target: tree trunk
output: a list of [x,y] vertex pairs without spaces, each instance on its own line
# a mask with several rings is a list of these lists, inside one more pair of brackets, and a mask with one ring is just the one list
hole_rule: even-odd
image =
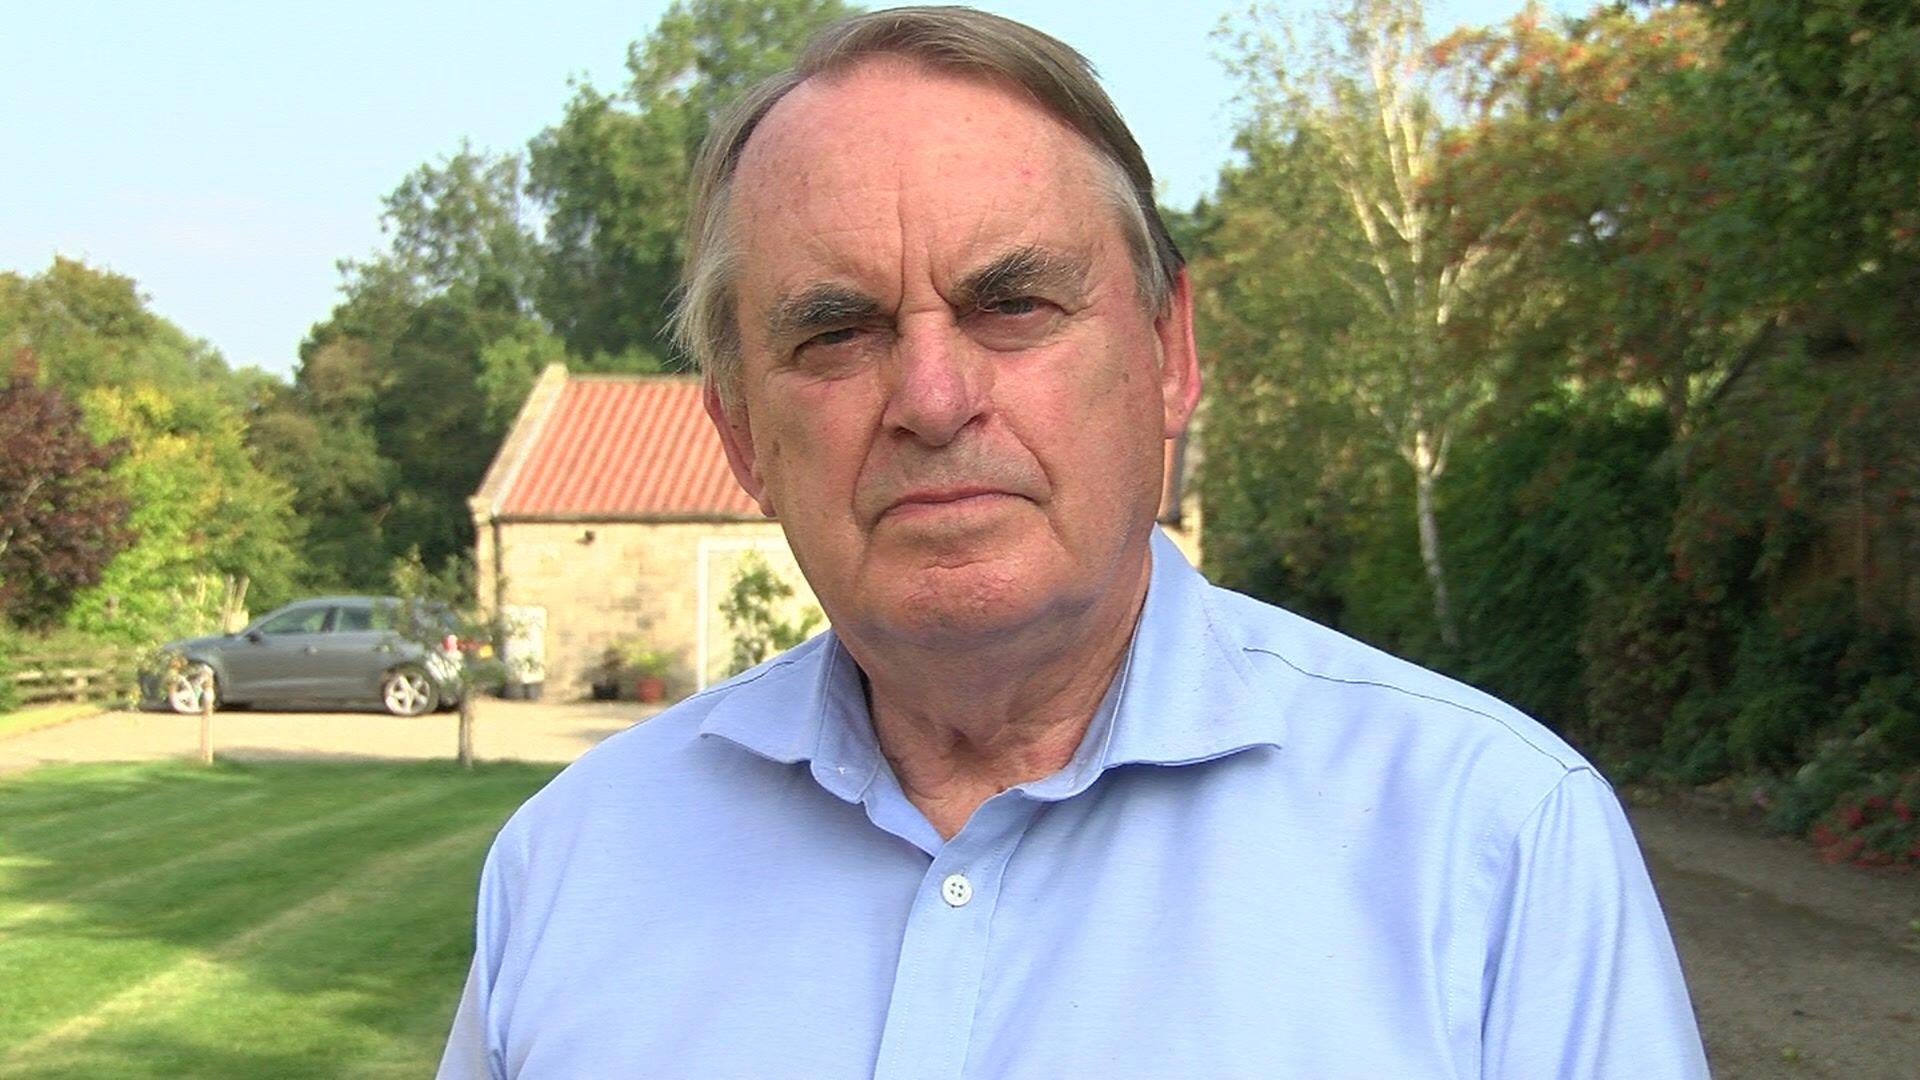
[[1413,465],[1416,479],[1416,506],[1420,551],[1432,592],[1434,613],[1442,641],[1449,649],[1459,649],[1460,639],[1453,618],[1440,547],[1440,541],[1434,504],[1435,482],[1444,463],[1428,432],[1417,433]]

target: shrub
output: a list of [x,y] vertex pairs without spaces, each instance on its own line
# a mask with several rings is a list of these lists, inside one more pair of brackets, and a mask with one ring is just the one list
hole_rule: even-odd
[[1837,802],[1812,828],[1809,835],[1827,861],[1851,861],[1868,867],[1900,864],[1920,866],[1920,768],[1900,774],[1879,774]]
[[800,644],[825,617],[810,604],[792,618],[782,617],[782,610],[790,607],[796,591],[757,554],[748,553],[741,561],[725,597],[720,602],[720,610],[733,637],[733,653],[728,671],[729,676],[746,670],[780,652]]

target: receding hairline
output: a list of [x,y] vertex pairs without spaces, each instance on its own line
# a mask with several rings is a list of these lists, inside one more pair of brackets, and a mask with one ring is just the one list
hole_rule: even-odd
[[682,283],[670,323],[675,338],[725,399],[731,396],[740,357],[733,282],[739,267],[736,215],[732,212],[740,161],[769,115],[799,86],[841,78],[878,62],[894,62],[935,75],[1009,89],[1076,136],[1094,161],[1093,186],[1120,215],[1138,295],[1151,311],[1162,313],[1172,301],[1175,282],[1185,262],[1161,218],[1153,196],[1151,172],[1136,141],[1084,55],[1043,32],[1004,17],[968,8],[919,7],[890,9],[850,17],[818,33],[793,67],[754,84],[715,124],[696,159]]
[[997,91],[1026,105],[1035,119],[1061,135],[1085,153],[1090,174],[1107,158],[1096,143],[1025,86],[1010,78],[992,71],[951,66],[914,54],[876,53],[855,55],[836,65],[798,79],[783,88],[753,122],[722,173],[715,194],[724,196],[723,204],[716,208],[722,217],[735,222],[742,178],[760,146],[764,152],[765,135],[781,112],[805,103],[807,97],[829,91],[877,69],[893,69],[898,73],[936,82],[952,82]]
[[[829,93],[850,81],[880,69],[930,81],[959,83],[994,91],[1025,106],[1021,123],[1041,125],[1066,146],[1077,147],[1069,180],[1097,188],[1104,172],[1114,171],[1117,182],[1131,182],[1087,135],[1049,109],[1043,101],[1017,82],[993,72],[950,67],[913,55],[881,53],[862,55],[797,81],[766,108],[742,142],[715,194],[723,203],[714,209],[726,226],[731,254],[742,259],[748,254],[747,220],[769,212],[763,207],[744,215],[742,202],[751,194],[787,182],[778,160],[764,165],[757,160],[770,152],[764,134],[779,128],[779,114],[790,106],[805,107],[806,96]],[[850,301],[857,289],[848,288],[843,277],[832,275],[778,290],[763,312],[738,311],[741,266],[735,266],[730,277],[736,319],[751,318],[771,332],[793,317],[809,295]],[[1071,265],[1083,277],[1088,271],[1086,256],[1042,239],[1006,241],[985,253],[966,273],[970,278],[983,268],[1015,259],[1034,272],[1056,273]],[[1105,195],[1092,195],[1088,207],[1108,216],[1120,254],[1129,266],[1127,209]],[[1047,153],[1038,160],[1054,164],[1063,162],[1062,154]]]

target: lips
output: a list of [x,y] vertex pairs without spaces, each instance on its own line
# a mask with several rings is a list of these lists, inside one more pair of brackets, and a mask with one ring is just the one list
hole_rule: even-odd
[[935,512],[946,509],[958,510],[999,500],[1019,497],[1016,493],[997,488],[981,486],[962,486],[911,491],[891,501],[882,512],[882,517],[920,512]]
[[902,515],[957,515],[971,508],[984,509],[1013,500],[1044,504],[1050,490],[1044,474],[1030,456],[973,443],[941,449],[937,454],[903,450],[871,463],[862,472],[854,501],[858,519],[869,527],[886,518]]

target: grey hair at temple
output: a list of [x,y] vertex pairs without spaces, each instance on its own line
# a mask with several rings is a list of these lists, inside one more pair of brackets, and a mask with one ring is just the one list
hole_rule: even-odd
[[857,15],[828,27],[813,38],[794,67],[753,86],[711,129],[694,166],[682,279],[670,325],[675,340],[727,403],[736,394],[740,341],[734,308],[734,284],[739,256],[730,218],[731,183],[742,151],[759,123],[786,94],[809,78],[844,71],[872,57],[900,57],[934,68],[1012,84],[1088,141],[1099,168],[1098,183],[1118,211],[1141,300],[1155,314],[1166,311],[1183,260],[1158,212],[1149,167],[1086,58],[1059,40],[1012,20],[963,7],[906,7]]

